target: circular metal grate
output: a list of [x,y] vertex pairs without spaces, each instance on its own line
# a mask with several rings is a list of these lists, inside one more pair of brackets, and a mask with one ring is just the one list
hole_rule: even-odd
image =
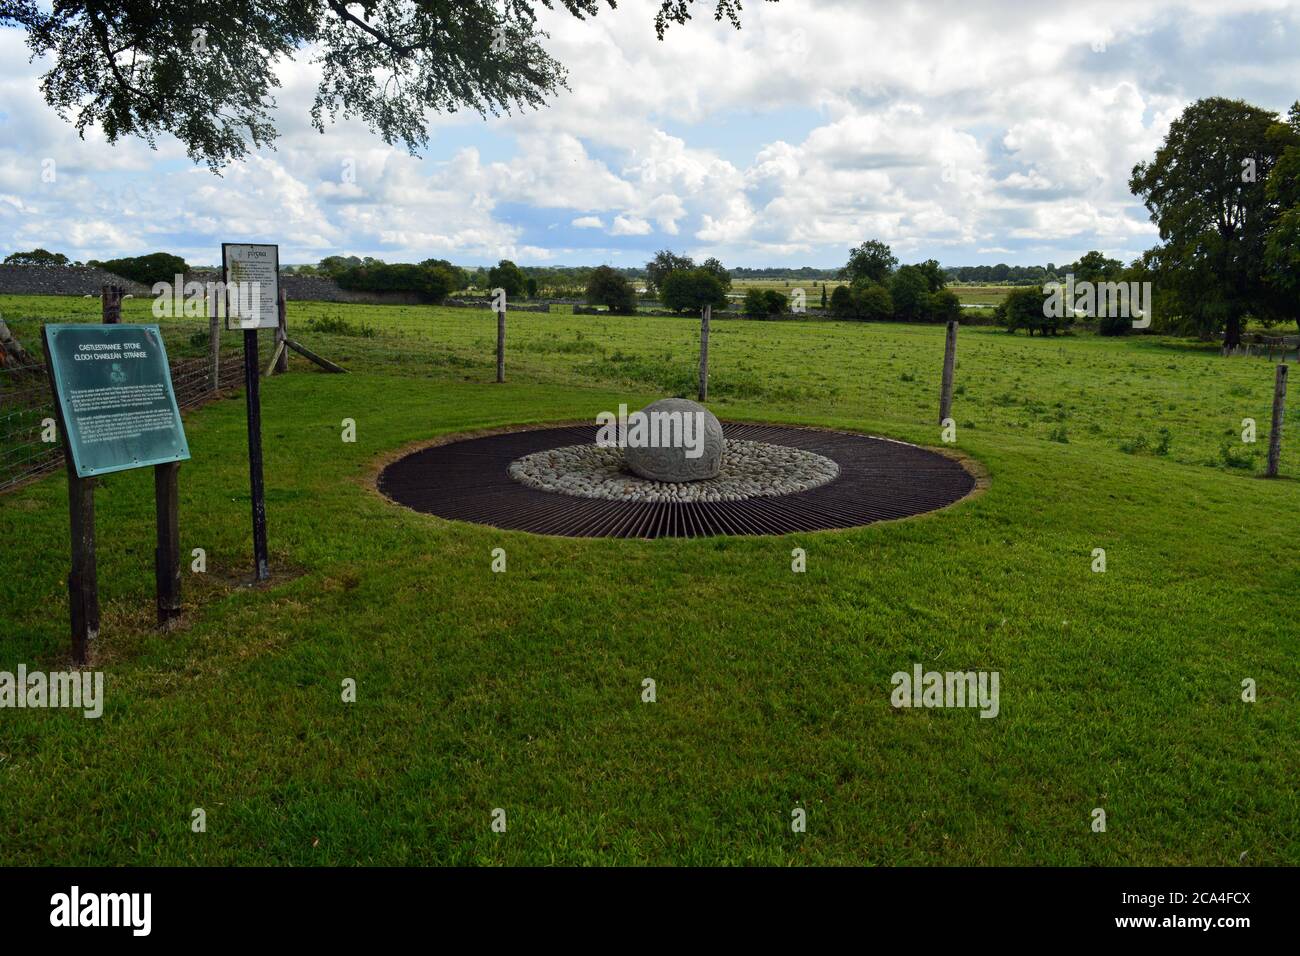
[[533,489],[511,479],[507,472],[510,463],[525,454],[596,440],[594,424],[510,432],[450,442],[411,453],[386,467],[379,476],[378,490],[393,501],[424,513],[506,529],[561,536],[639,538],[782,534],[853,527],[935,511],[966,497],[975,487],[975,478],[956,460],[910,444],[843,432],[775,425],[724,423],[724,436],[790,446],[816,452],[840,464],[840,477],[815,489],[782,496],[726,502],[644,503],[583,498]]

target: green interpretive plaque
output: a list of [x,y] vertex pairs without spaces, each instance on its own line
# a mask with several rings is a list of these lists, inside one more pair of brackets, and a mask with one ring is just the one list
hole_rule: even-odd
[[157,325],[46,324],[44,330],[56,400],[77,476],[81,478],[188,459],[190,455],[174,393],[164,344]]

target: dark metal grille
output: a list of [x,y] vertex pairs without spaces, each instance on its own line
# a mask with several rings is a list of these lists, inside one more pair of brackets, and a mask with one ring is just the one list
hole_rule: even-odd
[[386,467],[379,477],[378,489],[389,498],[412,509],[446,518],[535,533],[577,537],[651,538],[781,534],[854,527],[933,511],[962,499],[975,488],[975,478],[956,460],[909,444],[843,432],[775,425],[724,423],[725,438],[765,442],[809,450],[838,462],[840,477],[818,488],[783,496],[724,502],[631,502],[583,498],[529,488],[508,477],[507,468],[516,458],[544,450],[595,441],[596,426],[585,425],[512,432],[456,441],[416,451]]

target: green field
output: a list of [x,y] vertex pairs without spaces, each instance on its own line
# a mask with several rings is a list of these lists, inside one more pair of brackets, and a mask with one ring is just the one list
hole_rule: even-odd
[[[292,334],[353,373],[327,376],[294,356],[290,374],[263,382],[272,586],[249,589],[250,525],[243,400],[238,393],[186,415],[193,460],[181,468],[182,553],[205,548],[209,572],[185,575],[185,626],[165,636],[152,629],[153,500],[146,471],[107,476],[97,495],[106,709],[98,721],[65,711],[0,710],[0,864],[695,863],[846,864],[1300,864],[1300,630],[1296,626],[1300,437],[1285,447],[1282,481],[1261,479],[1274,374],[1266,361],[1220,359],[1211,346],[1179,339],[1028,338],[980,327],[960,331],[956,446],[988,469],[989,490],[943,513],[843,532],[696,541],[563,540],[443,521],[389,504],[371,486],[381,461],[406,445],[440,435],[514,423],[593,419],[598,411],[693,391],[698,325],[688,319],[522,314],[510,317],[506,385],[491,385],[496,322],[488,311],[291,303]],[[722,418],[822,424],[933,445],[944,330],[927,326],[726,320],[712,326],[711,407]],[[62,474],[0,497],[0,669],[67,666],[67,507]],[[938,670],[998,670],[1002,712],[991,721],[970,710],[893,710],[889,675],[917,664]],[[97,300],[0,297],[0,314],[31,349],[41,320],[97,319]],[[202,354],[202,320],[163,323],[172,354]],[[151,321],[147,301],[130,300],[123,320]],[[790,550],[807,549],[808,573],[790,573]],[[1259,443],[1240,442],[1245,417],[1259,421]],[[507,573],[490,572],[492,548],[507,550]],[[341,419],[356,419],[357,443],[340,442]],[[807,833],[790,832],[793,808],[807,810]],[[343,679],[358,681],[357,703],[340,702]],[[191,810],[205,808],[207,833],[191,833]],[[640,702],[643,678],[657,681],[657,703]],[[1093,548],[1107,550],[1107,573],[1091,572]],[[493,808],[507,810],[507,833],[490,829]],[[1241,701],[1244,679],[1257,682],[1258,702]],[[1107,811],[1107,832],[1090,830],[1096,807]],[[322,320],[365,335],[315,331]]]

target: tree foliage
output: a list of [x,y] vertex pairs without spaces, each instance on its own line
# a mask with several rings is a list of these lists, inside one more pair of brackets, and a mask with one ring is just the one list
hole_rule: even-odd
[[1159,231],[1163,245],[1158,251],[1159,276],[1188,327],[1206,334],[1223,330],[1226,348],[1238,344],[1247,314],[1270,320],[1277,316],[1276,287],[1269,284],[1267,248],[1282,208],[1267,186],[1279,157],[1276,114],[1241,101],[1215,97],[1193,102],[1174,122],[1152,161],[1135,165],[1129,187],[1141,197]]
[[386,292],[400,292],[416,294],[422,302],[435,304],[440,303],[455,289],[457,278],[453,272],[440,264],[431,265],[402,263],[390,264],[372,261],[372,263],[345,269],[334,276],[341,288],[357,291]]
[[893,304],[894,318],[902,321],[915,322],[922,321],[928,316],[930,289],[929,280],[926,272],[922,267],[914,265],[906,265],[899,268],[889,280],[889,289]]
[[487,280],[490,289],[504,289],[508,298],[513,299],[523,295],[527,287],[527,276],[513,261],[506,259],[501,259],[498,264],[489,270]]
[[182,257],[160,252],[143,256],[120,258],[106,261],[89,263],[121,277],[150,286],[159,282],[173,283],[177,275],[186,275],[190,268]]
[[[537,25],[537,7],[560,7],[579,20],[594,16],[615,0],[224,0],[220,3],[159,3],[154,0],[61,0],[52,4],[30,0],[0,0],[0,25],[24,28],[32,57],[48,57],[52,65],[42,77],[41,90],[48,104],[83,133],[91,125],[101,126],[110,142],[136,135],[153,145],[159,133],[173,133],[184,143],[191,158],[215,171],[276,138],[271,119],[279,65],[310,51],[321,73],[310,115],[318,130],[338,117],[358,117],[390,144],[400,143],[413,152],[427,143],[427,110],[450,113],[469,108],[484,116],[538,107],[565,85],[565,68],[542,45],[548,35]],[[653,22],[657,35],[690,19],[695,0],[662,0]],[[739,28],[740,0],[715,0],[713,15]]]
[[15,252],[5,257],[4,264],[19,265],[54,266],[62,266],[71,264],[68,258],[65,254],[51,252],[43,248],[39,248],[24,252]]
[[847,279],[851,284],[856,281],[865,280],[876,282],[885,282],[899,262],[888,245],[878,240],[868,240],[850,251],[849,259],[841,274],[841,278]]
[[432,258],[421,261],[418,265],[428,268],[440,268],[444,270],[451,282],[451,292],[459,291],[467,288],[469,284],[469,275],[465,269],[455,265],[448,260]]
[[1020,329],[1026,329],[1032,337],[1035,332],[1054,335],[1075,322],[1072,314],[1057,318],[1050,315],[1046,305],[1048,294],[1040,288],[1026,287],[1013,290],[995,310],[995,321],[1012,333]]
[[716,257],[711,257],[706,259],[700,264],[700,268],[716,276],[725,291],[730,291],[732,286],[732,279],[729,272]]
[[708,305],[721,309],[728,302],[725,290],[715,274],[703,268],[679,269],[671,272],[660,282],[659,297],[666,308],[680,312],[699,311]]
[[647,291],[652,295],[658,295],[663,282],[671,272],[682,270],[692,270],[695,266],[693,261],[690,257],[678,255],[669,250],[661,250],[655,253],[655,257],[646,264]]
[[743,307],[744,314],[751,317],[760,318],[783,315],[788,311],[788,299],[783,293],[772,289],[764,290],[750,287],[745,293]]
[[636,310],[636,297],[630,282],[624,275],[605,264],[592,270],[585,293],[588,304],[607,306],[611,313],[620,314],[633,314]]

